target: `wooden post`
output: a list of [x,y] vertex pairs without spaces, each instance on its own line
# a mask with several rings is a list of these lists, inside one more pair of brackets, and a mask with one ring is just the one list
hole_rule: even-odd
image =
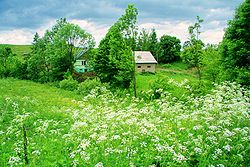
[[24,157],[25,163],[27,166],[28,162],[28,153],[27,148],[28,144],[27,139],[27,134],[26,129],[24,123],[22,129],[23,127],[23,139],[24,153]]
[[133,75],[132,73],[133,77],[133,85],[134,93],[134,97],[137,97],[136,88],[136,80],[135,71],[136,73],[135,67],[136,69],[135,60],[135,55],[133,50],[132,55],[133,69]]

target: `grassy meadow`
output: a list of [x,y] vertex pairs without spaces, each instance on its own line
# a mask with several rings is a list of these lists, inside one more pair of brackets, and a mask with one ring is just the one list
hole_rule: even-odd
[[[157,166],[246,166],[250,163],[249,158],[250,153],[249,140],[249,111],[250,107],[249,100],[249,91],[242,89],[238,84],[228,83],[215,86],[212,92],[204,96],[194,96],[189,92],[188,82],[183,83],[169,77],[168,82],[180,90],[186,90],[185,101],[174,97],[174,91],[163,92],[163,90],[156,90],[162,94],[160,98],[151,100],[152,90],[145,90],[141,93],[139,98],[133,98],[128,94],[119,96],[104,87],[92,90],[88,96],[81,96],[75,92],[63,90],[50,85],[12,79],[0,79],[0,109],[1,113],[0,136],[0,166],[25,166],[25,154],[28,161],[28,166]],[[144,80],[152,81],[156,76],[165,74],[165,70],[154,75],[144,75],[138,76],[138,84]],[[24,131],[27,136],[27,149],[24,149]],[[187,75],[187,79],[193,77],[193,75]]]

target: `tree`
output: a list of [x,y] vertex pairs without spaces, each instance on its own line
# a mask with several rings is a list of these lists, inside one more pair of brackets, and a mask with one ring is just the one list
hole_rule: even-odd
[[249,51],[250,45],[250,25],[249,27],[250,19],[250,0],[245,0],[236,10],[233,20],[229,21],[228,24],[221,46],[222,56],[222,62],[224,69],[227,73],[228,79],[233,80],[245,85],[250,85],[250,49]]
[[127,88],[129,87],[133,77],[133,59],[132,50],[134,50],[136,46],[137,26],[136,24],[137,20],[138,11],[133,5],[129,5],[125,12],[125,14],[121,16],[115,24],[110,28],[108,32],[104,38],[100,43],[98,50],[93,62],[95,71],[96,71],[98,77],[100,78],[101,82],[107,82],[114,86],[123,88]]
[[125,9],[125,14],[121,16],[115,24],[116,27],[119,28],[120,31],[125,41],[127,46],[128,46],[133,50],[137,49],[136,48],[136,41],[138,33],[137,30],[138,30],[137,21],[138,9],[134,7],[134,5],[133,4],[129,4],[126,10]]
[[199,80],[201,80],[201,72],[202,60],[204,43],[199,39],[201,25],[200,25],[203,21],[198,15],[197,17],[197,21],[193,26],[189,26],[188,31],[189,29],[189,36],[190,34],[189,42],[184,42],[185,46],[181,56],[184,62],[186,62],[190,65],[188,66],[194,67],[196,68]]
[[14,65],[15,65],[14,58],[15,55],[12,52],[11,48],[5,45],[1,45],[0,48],[0,76],[2,77],[6,77],[10,76],[10,74],[12,70]]
[[167,35],[163,35],[160,39],[159,46],[159,58],[158,62],[163,63],[170,63],[174,61],[179,60],[180,56],[180,51],[181,47],[180,43],[181,43],[179,39],[175,37]]
[[68,71],[72,73],[75,61],[76,54],[80,51],[85,52],[94,47],[94,41],[91,35],[77,25],[72,24],[67,22],[66,19],[59,19],[56,24],[52,28],[52,30],[47,30],[45,34],[42,38],[39,38],[38,34],[36,33],[34,38],[31,57],[29,60],[28,68],[30,72],[30,77],[34,80],[39,80],[44,82],[58,80],[62,80],[64,73]]
[[149,49],[155,58],[157,57],[158,47],[158,41],[156,31],[154,28],[151,30],[151,32],[149,36],[149,45],[150,45]]
[[150,51],[156,59],[157,56],[158,48],[158,42],[157,35],[155,29],[152,29],[150,34],[146,29],[143,28],[139,35],[138,39],[137,44],[136,50],[146,51]]
[[125,41],[117,25],[113,25],[109,30],[105,37],[100,43],[99,48],[94,60],[94,68],[98,77],[100,78],[101,82],[107,82],[111,84],[113,86],[125,88],[128,88],[132,79],[132,75],[131,74],[133,69],[132,60],[133,58],[131,49],[127,46]]
[[203,53],[202,64],[204,67],[203,69],[205,77],[206,77],[214,82],[216,82],[220,81],[221,63],[221,56],[217,45],[208,44],[204,50]]

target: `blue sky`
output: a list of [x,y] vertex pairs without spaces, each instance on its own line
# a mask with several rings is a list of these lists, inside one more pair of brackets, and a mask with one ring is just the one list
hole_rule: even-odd
[[0,43],[19,44],[31,44],[35,32],[38,32],[42,36],[46,29],[50,29],[54,25],[56,20],[65,16],[70,22],[77,24],[93,35],[97,43],[104,37],[108,29],[123,13],[129,3],[133,3],[139,12],[138,19],[138,25],[140,29],[145,28],[149,30],[152,28],[156,29],[158,37],[166,34],[178,37],[183,43],[188,37],[188,33],[187,28],[194,23],[197,15],[199,15],[203,20],[201,38],[205,43],[219,43],[222,39],[228,20],[232,19],[234,14],[235,8],[241,4],[244,0],[0,0]]

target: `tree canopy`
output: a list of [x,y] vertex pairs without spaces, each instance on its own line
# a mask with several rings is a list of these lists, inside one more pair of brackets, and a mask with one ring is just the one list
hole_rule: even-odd
[[180,56],[180,51],[181,47],[180,43],[181,43],[179,39],[175,37],[167,35],[163,35],[160,39],[159,46],[159,61],[157,62],[164,63],[170,63],[174,61],[179,60]]
[[99,46],[98,51],[94,59],[94,68],[97,75],[100,78],[101,82],[105,82],[109,83],[113,86],[125,88],[129,87],[132,80],[133,62],[132,49],[136,47],[136,28],[137,16],[138,12],[134,5],[129,5],[125,12],[125,14],[121,16],[117,22],[111,27],[105,37],[101,41]]
[[249,73],[250,67],[250,31],[250,0],[245,0],[236,10],[233,20],[229,21],[227,29],[226,29],[222,44],[221,43],[222,59],[224,68],[227,70],[228,77],[233,80],[237,80],[241,83],[243,84],[250,85],[250,71]]
[[52,26],[52,30],[47,30],[44,36],[40,38],[37,32],[34,37],[33,45],[32,50],[32,54],[28,64],[28,70],[30,71],[30,75],[31,79],[36,80],[50,81],[57,80],[62,80],[64,73],[68,71],[73,72],[73,66],[75,61],[75,57],[77,53],[81,51],[85,52],[94,47],[94,41],[91,35],[77,25],[72,24],[68,23],[66,19],[58,19],[56,25]]

